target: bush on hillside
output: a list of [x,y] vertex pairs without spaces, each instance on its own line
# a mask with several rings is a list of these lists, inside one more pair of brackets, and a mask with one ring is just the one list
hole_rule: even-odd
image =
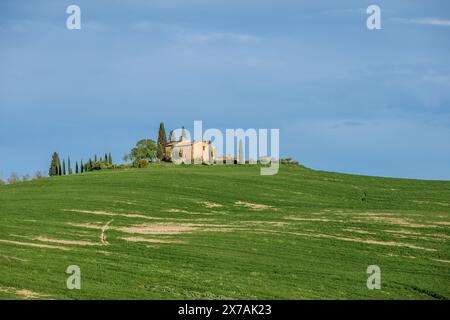
[[134,167],[130,164],[116,164],[112,165],[111,169],[128,169]]
[[133,162],[133,166],[137,168],[143,168],[148,166],[150,162],[148,161],[150,160],[143,158],[145,159],[137,159]]
[[288,164],[299,165],[299,162],[295,160],[290,157],[287,158],[281,159],[280,158],[280,163],[283,164]]
[[92,161],[92,165],[89,169],[89,171],[103,170],[106,169],[111,169],[114,167],[110,164],[102,161],[94,161],[93,163]]

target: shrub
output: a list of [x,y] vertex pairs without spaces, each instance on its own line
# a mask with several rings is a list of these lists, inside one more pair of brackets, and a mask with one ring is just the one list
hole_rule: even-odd
[[112,167],[113,166],[108,163],[106,163],[102,161],[94,161],[93,163],[92,161],[92,166],[90,167],[90,171],[98,170],[111,169]]
[[149,163],[148,159],[144,159],[146,158],[142,159],[136,159],[138,160],[134,161],[133,166],[140,168],[141,168],[145,167],[149,165]]
[[111,169],[127,169],[133,167],[131,164],[115,164],[111,166]]
[[361,201],[365,202],[366,200],[367,202],[367,195],[365,191],[364,191],[361,196]]
[[299,162],[289,157],[288,158],[280,159],[280,163],[283,164],[288,164],[299,165]]

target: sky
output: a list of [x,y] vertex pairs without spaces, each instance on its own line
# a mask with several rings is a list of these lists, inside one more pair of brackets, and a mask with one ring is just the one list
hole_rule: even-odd
[[[294,158],[304,165],[314,169],[367,175],[450,180],[450,1],[393,0],[385,1],[344,0],[308,1],[290,0],[96,0],[47,0],[25,1],[1,0],[0,5],[0,178],[7,179],[12,172],[33,175],[38,169],[47,173],[53,151],[75,161],[111,152],[116,163],[142,138],[156,139],[160,121],[164,122],[167,130],[181,127],[192,128],[194,120],[201,120],[205,128],[278,128],[280,132],[280,156]],[[68,30],[66,7],[76,3],[81,9],[81,30]],[[376,3],[381,9],[381,30],[368,30],[366,7]]]

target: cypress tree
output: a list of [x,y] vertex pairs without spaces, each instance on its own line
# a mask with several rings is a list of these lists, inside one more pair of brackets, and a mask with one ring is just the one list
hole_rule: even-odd
[[97,162],[97,155],[95,155],[94,160],[94,162]]
[[49,171],[49,176],[55,176],[59,174],[58,169],[59,160],[59,156],[57,152],[53,152],[51,163]]
[[156,156],[158,160],[160,160],[164,159],[164,150],[161,144],[159,144],[157,145]]
[[99,162],[103,162],[103,160],[102,155],[99,160]]
[[68,174],[70,175],[74,174],[73,173],[71,165],[70,157],[68,157]]
[[79,170],[78,161],[76,161],[75,172],[77,175],[79,172]]
[[62,175],[66,175],[66,168],[65,159],[63,159],[62,168]]
[[104,161],[105,163],[109,163],[108,158],[107,152],[106,154],[105,152]]
[[112,164],[112,157],[110,152],[108,155],[108,162],[111,166]]
[[84,171],[84,165],[82,160],[81,159],[80,168],[80,172],[83,173]]
[[164,152],[165,147],[167,144],[166,132],[165,129],[163,121],[162,123],[161,121],[158,134],[157,147],[157,158],[160,160],[166,160],[166,158]]
[[62,174],[62,168],[61,163],[59,157],[58,158],[58,175],[61,176]]
[[[88,165],[87,168],[88,166],[88,171],[90,171],[91,170],[93,166],[93,163],[90,157]],[[95,157],[95,162],[96,160],[96,155]]]
[[176,140],[175,134],[173,130],[171,130],[170,133],[170,142],[175,142]]

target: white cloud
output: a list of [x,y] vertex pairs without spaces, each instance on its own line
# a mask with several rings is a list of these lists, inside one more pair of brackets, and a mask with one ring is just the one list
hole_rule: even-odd
[[421,25],[438,26],[450,27],[450,20],[445,19],[429,18],[422,18],[418,19],[395,19],[398,21],[403,22],[401,23],[416,24]]
[[415,20],[415,23],[419,24],[430,25],[441,26],[445,26],[450,27],[450,20],[438,19],[432,18],[429,18],[425,19],[419,19]]
[[184,40],[188,42],[199,43],[204,43],[214,41],[220,41],[227,40],[243,42],[252,42],[260,40],[260,38],[252,35],[237,33],[204,33],[200,34],[189,34],[184,36]]

